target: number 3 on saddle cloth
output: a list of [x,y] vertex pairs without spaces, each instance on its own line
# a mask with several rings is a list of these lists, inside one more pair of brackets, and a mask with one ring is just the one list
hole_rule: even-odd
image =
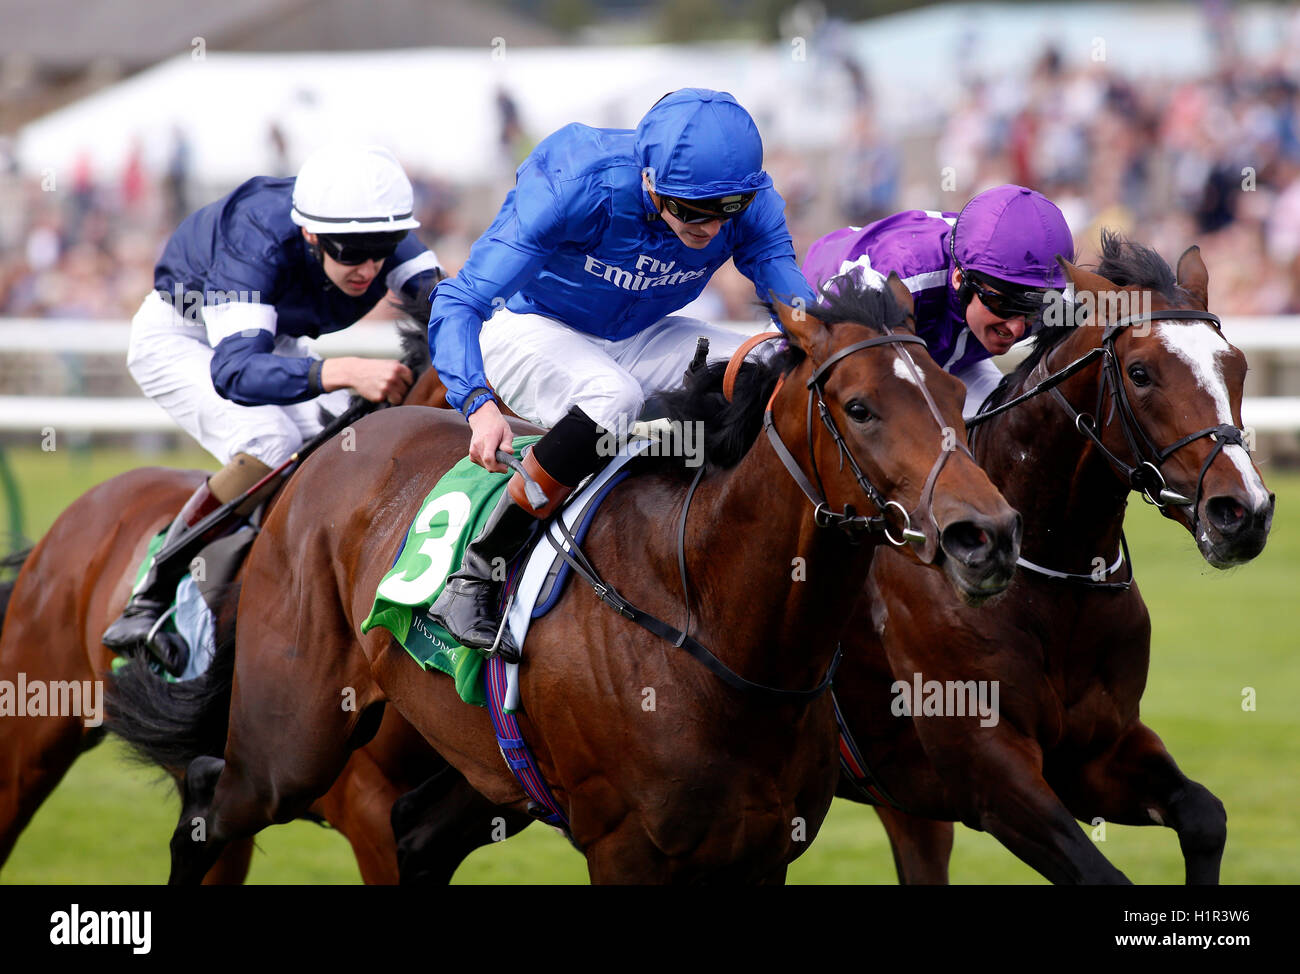
[[[458,693],[465,702],[488,708],[502,755],[530,798],[529,812],[541,820],[567,832],[568,824],[539,771],[512,715],[520,709],[517,662],[506,663],[496,654],[488,663],[483,653],[460,645],[426,614],[455,568],[459,567],[465,549],[492,513],[511,475],[485,471],[466,457],[441,479],[419,511],[392,569],[380,581],[371,613],[360,628],[363,634],[379,625],[388,630],[423,668],[444,671],[454,679]],[[543,526],[551,543],[531,542],[512,566],[500,565],[506,624],[522,652],[530,622],[550,611],[561,595],[571,567],[559,550],[569,548],[557,521],[561,520],[576,545],[581,543],[599,505],[614,487],[630,474],[627,465],[655,441],[638,437],[630,442]],[[516,457],[540,436],[515,438],[512,445]]]
[[[485,654],[463,646],[427,616],[427,610],[439,595],[448,576],[459,567],[465,549],[487,520],[512,475],[486,471],[465,457],[441,479],[420,508],[392,568],[379,583],[373,607],[360,629],[363,634],[378,626],[387,629],[423,668],[438,670],[454,678],[458,693],[466,703],[488,707],[483,677]],[[509,605],[505,621],[522,650],[530,620],[542,617],[559,599],[571,568],[551,545],[533,540],[513,565],[502,565],[503,598]],[[558,515],[580,543],[600,503],[612,488],[630,473],[625,466],[654,442],[648,439],[633,439],[581,489],[576,491]],[[518,711],[517,664],[506,664],[508,684],[504,702],[507,712]],[[516,457],[541,437],[527,436],[512,441]],[[557,544],[565,543],[553,519],[545,527]]]

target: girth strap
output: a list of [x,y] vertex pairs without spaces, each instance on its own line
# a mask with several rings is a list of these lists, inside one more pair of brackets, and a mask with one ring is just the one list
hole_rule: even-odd
[[544,780],[533,756],[524,739],[515,716],[504,708],[507,688],[506,664],[500,655],[493,653],[482,670],[489,711],[500,750],[507,764],[528,795],[534,802],[548,810],[548,814],[539,817],[548,824],[569,832],[569,822]]
[[841,771],[870,805],[886,805],[902,811],[902,807],[889,793],[872,773],[861,753],[839,706],[837,699],[832,690],[832,700],[839,733],[839,744]]

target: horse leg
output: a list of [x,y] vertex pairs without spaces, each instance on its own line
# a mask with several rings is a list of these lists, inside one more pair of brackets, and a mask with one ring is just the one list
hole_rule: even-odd
[[371,885],[396,885],[400,880],[398,850],[390,820],[394,803],[401,797],[401,792],[364,748],[354,753],[335,783],[313,808],[342,834],[351,846],[364,883]]
[[1079,775],[1059,789],[1076,815],[1087,822],[1098,816],[1113,823],[1132,825],[1165,825],[1175,830],[1184,857],[1186,884],[1217,884],[1226,837],[1226,812],[1221,801],[1202,785],[1184,776],[1157,735],[1142,723],[1136,721],[1109,751],[1083,766]]
[[22,832],[41,805],[61,781],[80,753],[102,737],[99,733],[90,734],[79,716],[62,718],[50,717],[6,720],[4,746],[0,751],[0,866],[6,861]]
[[209,835],[209,809],[219,779],[225,766],[225,760],[209,756],[202,756],[193,760],[188,767],[182,787],[182,807],[180,817],[170,843],[172,865],[169,880],[170,884],[199,885],[217,861],[226,843]]
[[512,808],[493,804],[476,791],[454,767],[447,766],[413,791],[401,797],[392,807],[392,831],[397,837],[397,858],[403,884],[447,884],[466,857],[475,850],[515,834],[532,823],[532,816]]
[[[940,773],[953,784],[953,793],[971,795],[963,821],[969,826],[989,832],[1020,859],[1056,884],[1122,884],[1130,881],[1103,856],[1043,777],[1041,752],[1036,741],[1004,733],[976,750],[953,750],[951,741],[945,742],[948,750],[926,748]],[[917,719],[918,731],[924,740],[930,732]]]
[[239,885],[244,883],[248,874],[254,849],[254,841],[250,839],[231,841],[220,853],[215,864],[204,877],[202,885]]
[[873,806],[889,838],[900,885],[945,885],[949,883],[948,867],[953,844],[954,830],[952,823],[919,818],[888,806]]
[[[297,819],[333,784],[354,749],[372,736],[382,716],[382,702],[368,679],[364,658],[325,650],[339,641],[304,633],[303,645],[316,648],[310,653],[293,649],[278,653],[256,638],[242,643],[236,663],[224,760],[213,757],[197,757],[187,769],[182,816],[172,840],[172,883],[199,883],[228,841],[251,837],[267,826]],[[292,666],[296,678],[289,679],[285,671]]]

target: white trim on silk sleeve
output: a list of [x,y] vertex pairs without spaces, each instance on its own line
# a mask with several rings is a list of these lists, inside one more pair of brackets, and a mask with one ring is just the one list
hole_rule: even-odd
[[954,375],[967,386],[967,394],[963,408],[963,419],[968,420],[975,416],[984,402],[1002,380],[1004,374],[991,357],[973,363]]
[[399,291],[411,278],[420,273],[440,267],[436,254],[431,250],[427,250],[411,259],[406,261],[391,270],[386,277],[385,283],[388,289],[393,292]]
[[220,304],[205,306],[202,314],[206,325],[209,345],[214,348],[224,339],[244,331],[263,330],[275,336],[277,315],[274,305],[246,302],[233,301]]

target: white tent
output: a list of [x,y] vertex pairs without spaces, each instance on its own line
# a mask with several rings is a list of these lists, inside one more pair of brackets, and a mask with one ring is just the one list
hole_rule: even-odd
[[[192,140],[195,178],[209,186],[231,185],[254,173],[270,171],[272,123],[286,133],[292,167],[319,144],[343,138],[388,144],[413,169],[468,182],[499,174],[497,91],[502,86],[515,98],[528,131],[538,138],[571,121],[630,128],[661,94],[694,85],[731,91],[756,117],[769,145],[829,146],[843,135],[853,97],[840,58],[849,54],[867,71],[883,124],[896,133],[930,123],[958,102],[970,77],[998,81],[1000,104],[1023,97],[1021,81],[1047,43],[1054,44],[1068,64],[1092,61],[1127,78],[1200,76],[1213,67],[1214,53],[1200,4],[942,4],[853,25],[806,25],[792,17],[789,39],[769,45],[609,46],[515,48],[502,38],[485,39],[483,47],[319,54],[239,54],[193,50],[25,126],[19,133],[18,156],[25,171],[67,174],[79,154],[88,152],[100,177],[116,175],[137,139],[153,169],[163,166],[176,125]],[[1242,56],[1279,58],[1287,43],[1300,58],[1300,13],[1283,5],[1255,4],[1234,8]]]
[[274,123],[285,133],[294,166],[316,146],[343,138],[387,144],[411,168],[470,183],[487,175],[499,156],[497,90],[503,87],[517,103],[528,131],[538,138],[571,121],[610,127],[632,127],[648,107],[666,92],[689,85],[729,90],[758,117],[765,134],[780,140],[783,133],[822,144],[839,136],[848,96],[842,84],[840,98],[791,98],[791,92],[818,90],[807,83],[821,68],[745,44],[703,48],[662,46],[504,50],[427,49],[376,53],[240,55],[210,52],[201,60],[182,55],[28,125],[20,133],[17,155],[25,171],[67,174],[80,153],[89,152],[98,175],[117,173],[138,140],[152,169],[164,166],[174,127],[181,127],[191,142],[195,177],[204,184],[231,184],[268,169],[273,159],[269,132]]

